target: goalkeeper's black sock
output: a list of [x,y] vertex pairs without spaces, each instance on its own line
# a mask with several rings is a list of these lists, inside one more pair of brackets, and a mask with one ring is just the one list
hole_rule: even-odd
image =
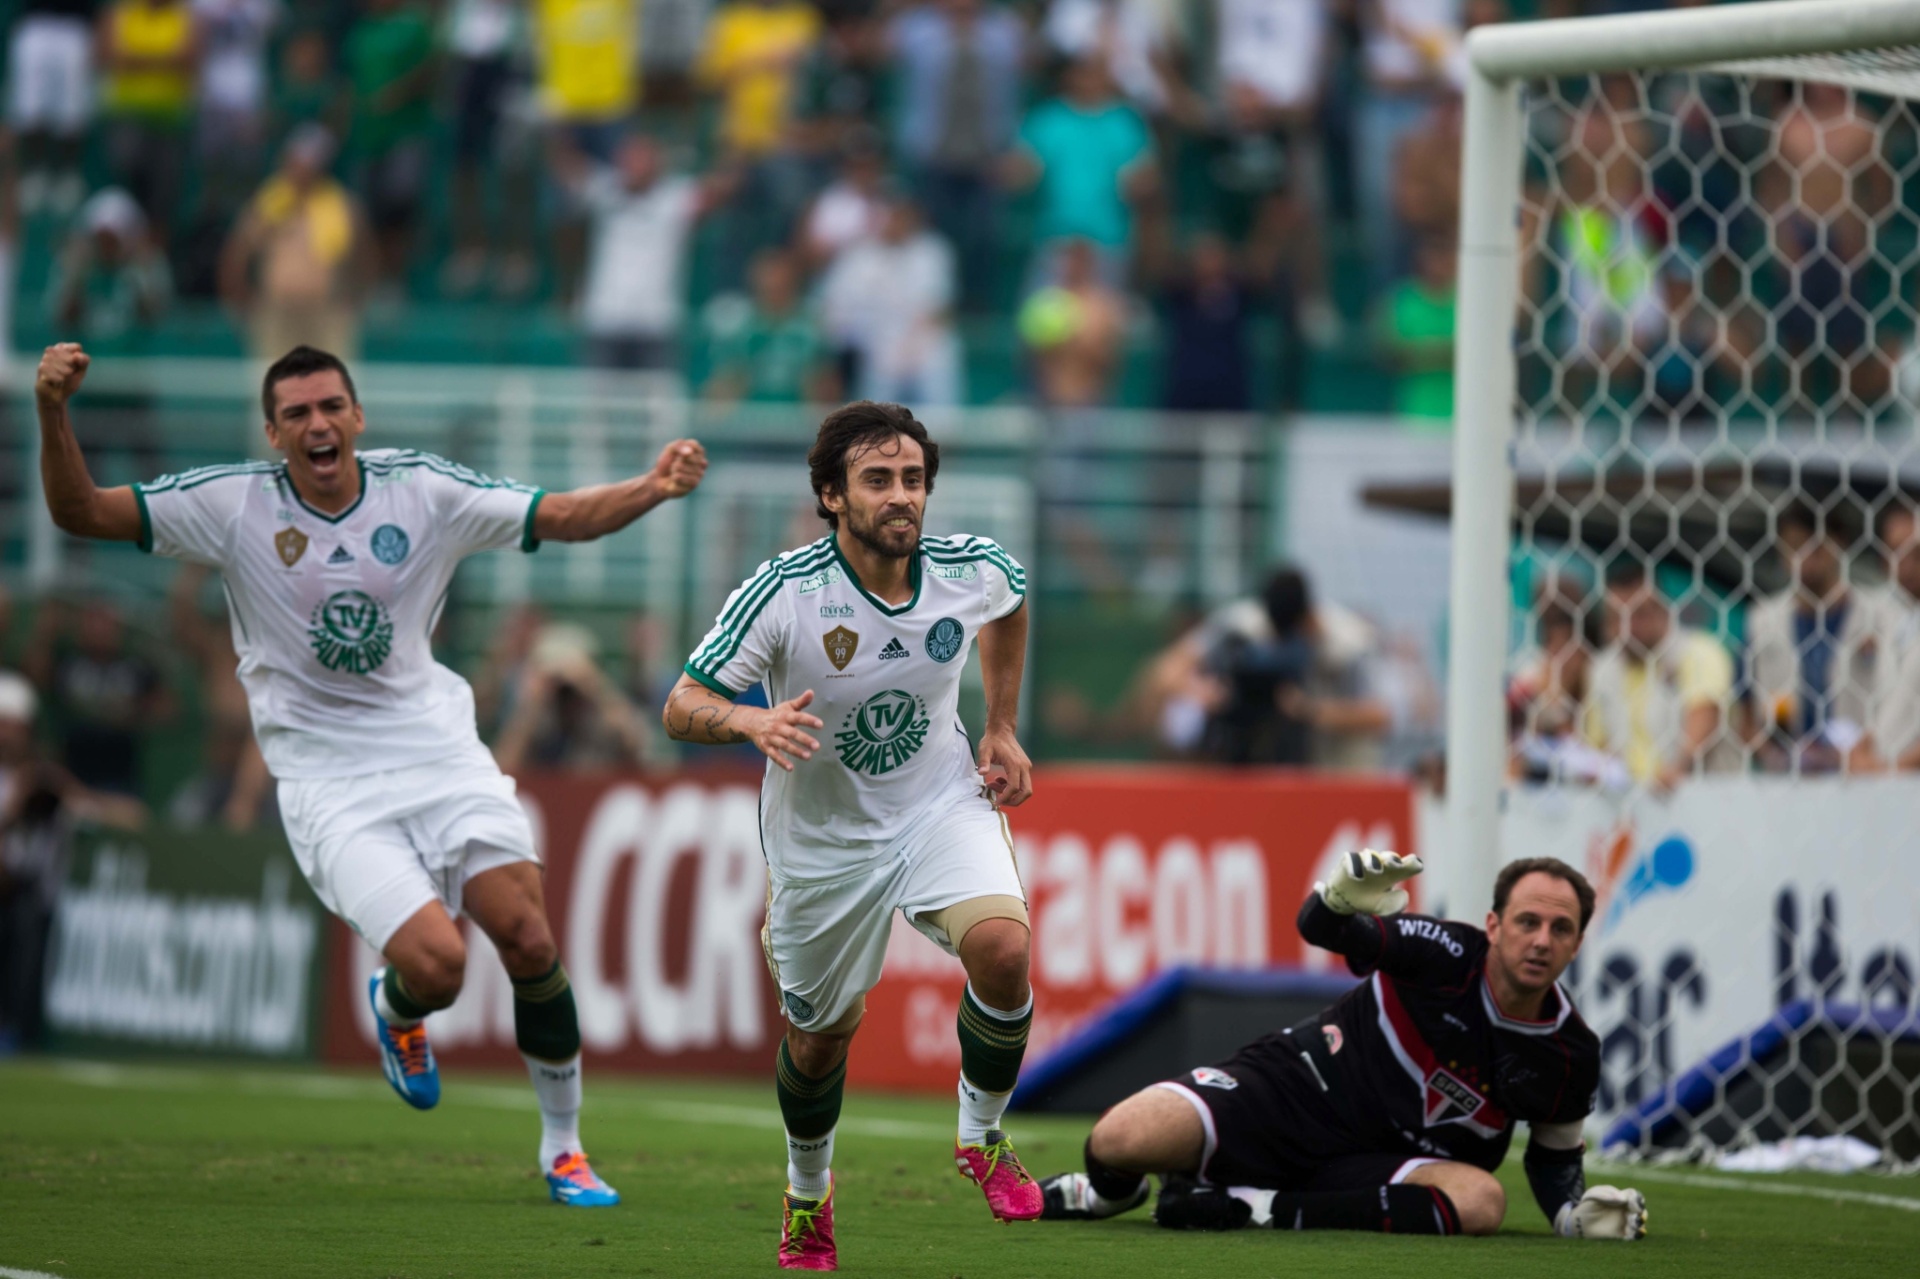
[[1093,1155],[1090,1137],[1084,1145],[1084,1159],[1090,1187],[1102,1199],[1117,1204],[1131,1203],[1145,1179],[1145,1175],[1109,1166]]
[[[1254,1222],[1285,1230],[1343,1230],[1401,1234],[1452,1235],[1460,1233],[1460,1219],[1455,1206],[1443,1190],[1428,1186],[1404,1184],[1348,1191],[1324,1192],[1274,1192],[1264,1215],[1259,1204],[1254,1204]],[[1270,1220],[1261,1223],[1260,1216],[1270,1214]],[[1234,1191],[1235,1197],[1244,1197],[1246,1192]]]

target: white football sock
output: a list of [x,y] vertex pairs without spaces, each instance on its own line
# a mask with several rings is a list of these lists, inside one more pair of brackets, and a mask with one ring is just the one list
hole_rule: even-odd
[[582,1102],[582,1084],[581,1061],[579,1054],[565,1062],[553,1063],[523,1053],[542,1117],[542,1134],[539,1159],[542,1171],[551,1171],[558,1157],[582,1150],[577,1127]]
[[963,1146],[984,1144],[989,1130],[998,1128],[1010,1102],[1011,1093],[989,1093],[972,1085],[962,1072],[959,1078],[958,1088],[959,1108],[958,1143]]
[[393,1030],[405,1030],[420,1024],[420,1019],[408,1018],[396,1013],[388,1001],[385,977],[376,985],[375,1005],[379,1016]]
[[825,1136],[803,1141],[787,1133],[788,1173],[789,1189],[796,1198],[815,1200],[825,1199],[830,1185],[829,1173],[834,1145],[834,1131],[829,1131]]

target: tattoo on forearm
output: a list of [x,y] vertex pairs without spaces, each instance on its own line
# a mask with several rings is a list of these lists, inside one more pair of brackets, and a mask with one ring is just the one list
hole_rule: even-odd
[[689,687],[677,690],[670,697],[667,710],[668,728],[671,735],[677,739],[706,744],[738,744],[750,742],[750,736],[731,722],[740,708],[733,704],[715,704],[702,690]]

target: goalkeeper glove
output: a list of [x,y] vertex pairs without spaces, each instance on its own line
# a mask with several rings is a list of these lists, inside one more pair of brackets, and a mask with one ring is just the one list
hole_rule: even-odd
[[1348,853],[1340,858],[1329,882],[1315,885],[1326,905],[1335,912],[1346,915],[1361,913],[1378,916],[1396,915],[1409,905],[1409,893],[1398,885],[1423,871],[1423,863],[1417,855],[1402,856],[1392,852],[1365,849]]
[[1570,1202],[1560,1209],[1554,1224],[1557,1235],[1572,1238],[1633,1240],[1644,1238],[1646,1233],[1647,1209],[1643,1195],[1636,1190],[1600,1185],[1589,1188],[1578,1202]]

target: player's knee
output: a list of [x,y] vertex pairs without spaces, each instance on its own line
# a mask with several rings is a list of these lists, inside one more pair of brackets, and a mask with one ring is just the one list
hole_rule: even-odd
[[1445,1188],[1459,1216],[1462,1233],[1469,1235],[1491,1235],[1498,1231],[1504,1219],[1507,1203],[1505,1189],[1493,1176],[1484,1173],[1477,1176],[1461,1178],[1458,1182]]
[[453,1003],[463,986],[466,955],[464,944],[455,933],[447,939],[424,946],[401,967],[401,977],[409,993],[422,1004],[434,1008],[443,1008]]
[[551,971],[558,959],[558,952],[551,930],[543,916],[537,910],[528,910],[511,921],[494,939],[503,964],[511,976],[522,979],[542,976]]
[[851,1036],[815,1034],[790,1027],[786,1036],[788,1053],[795,1067],[801,1074],[814,1079],[825,1078],[844,1059]]
[[964,951],[969,980],[978,996],[997,1007],[1012,1010],[1025,1001],[1028,993],[1030,938],[1027,930],[1013,920],[986,920],[969,932],[965,940]]
[[1155,1171],[1153,1155],[1157,1144],[1149,1126],[1141,1122],[1139,1117],[1123,1103],[1102,1116],[1096,1123],[1089,1137],[1088,1146],[1094,1158],[1111,1167],[1135,1171]]

